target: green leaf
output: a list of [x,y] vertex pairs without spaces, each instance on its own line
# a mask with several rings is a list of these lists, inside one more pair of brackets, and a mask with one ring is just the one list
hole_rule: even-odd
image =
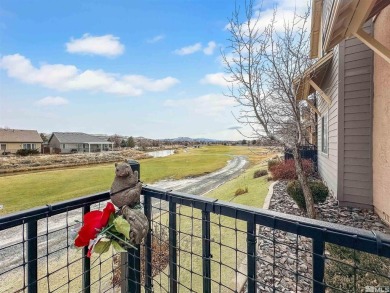
[[113,240],[112,239],[112,243],[114,250],[115,248],[115,251],[119,253],[120,252],[126,252],[126,251],[117,241]]
[[102,254],[108,251],[111,244],[111,241],[104,241],[100,240],[94,247],[93,251],[99,254]]
[[115,219],[114,213],[111,213],[109,218],[108,225],[109,226],[111,226],[113,223]]
[[123,217],[124,216],[119,216],[114,220],[114,224],[117,231],[125,236],[126,239],[129,239],[130,225]]

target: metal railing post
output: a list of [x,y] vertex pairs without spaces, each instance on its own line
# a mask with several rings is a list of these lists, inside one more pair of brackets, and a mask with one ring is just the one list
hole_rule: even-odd
[[248,218],[247,223],[247,276],[248,288],[248,292],[256,292],[256,234],[255,215],[253,215],[253,220]]
[[146,216],[149,221],[149,231],[146,237],[145,246],[145,291],[148,292],[152,292],[152,285],[153,287],[152,280],[152,248],[151,250],[152,244],[152,234],[151,219],[152,207],[151,198],[148,196],[144,196],[144,212]]
[[202,256],[203,270],[203,292],[210,293],[211,291],[211,263],[210,258],[211,258],[210,235],[210,212],[206,211],[202,211],[202,250],[203,258]]
[[169,291],[171,293],[177,293],[177,241],[176,208],[176,203],[173,202],[171,197],[169,203],[169,259],[169,278],[170,282]]
[[[87,257],[88,250],[88,246],[85,246],[83,250],[82,269],[83,274],[82,283],[82,292],[86,293],[90,293],[90,259],[91,258]],[[90,212],[90,205],[83,207],[82,210],[83,215],[84,215],[89,212]]]
[[313,238],[313,255],[312,259],[313,271],[313,280],[312,284],[313,292],[324,293],[325,291],[325,287],[323,283],[324,277],[324,269],[325,265],[324,260],[324,255],[323,257],[325,247],[322,235],[318,238]]
[[34,293],[38,292],[37,287],[38,289],[37,279],[38,275],[37,266],[37,250],[38,246],[37,235],[37,220],[32,220],[27,223],[27,283],[28,293]]
[[[127,250],[127,252],[121,254],[121,274],[122,278],[121,292],[141,293],[141,278],[140,249],[140,245],[136,245],[136,249],[131,248]],[[133,160],[128,160],[128,164],[129,163],[133,171],[138,171],[138,175],[140,179],[140,165],[137,161]]]

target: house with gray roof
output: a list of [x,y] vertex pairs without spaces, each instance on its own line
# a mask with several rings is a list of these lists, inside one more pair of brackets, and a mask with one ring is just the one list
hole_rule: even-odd
[[88,134],[79,132],[53,132],[48,142],[49,145],[52,152],[68,153],[89,152],[97,152],[108,151],[113,149],[113,143],[106,140],[93,135]]

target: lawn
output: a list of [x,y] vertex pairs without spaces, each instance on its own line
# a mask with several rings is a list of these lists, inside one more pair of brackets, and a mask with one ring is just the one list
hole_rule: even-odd
[[[0,177],[0,203],[4,207],[0,211],[0,215],[57,202],[90,194],[105,191],[109,189],[114,177],[114,168],[113,164],[103,164],[90,166],[21,174]],[[247,155],[252,164],[263,160],[266,155],[263,148],[258,148],[235,146],[206,146],[198,149],[189,148],[181,151],[177,154],[163,158],[145,159],[140,161],[141,167],[141,180],[146,183],[150,183],[167,178],[178,179],[190,176],[197,176],[217,170],[225,166],[231,155]]]
[[[211,244],[212,264],[211,268],[212,272],[212,292],[233,292],[237,290],[237,278],[241,275],[234,270],[239,270],[241,263],[246,259],[246,222],[236,220],[228,217],[211,214]],[[202,278],[203,274],[202,269],[202,232],[201,212],[190,207],[180,207],[178,210],[177,224],[178,234],[178,259],[179,265],[178,272],[179,286],[181,290],[186,291],[190,288],[195,292],[202,292]],[[218,188],[205,195],[206,197],[217,198],[221,200],[257,207],[262,207],[264,201],[268,191],[269,183],[266,176],[259,178],[253,179],[253,174],[255,170],[267,168],[263,165],[254,165],[237,178],[230,181]],[[155,277],[155,281],[154,288],[155,292],[165,292],[168,287],[168,269]],[[169,216],[165,214],[153,220],[158,224],[167,225]],[[240,187],[244,189],[248,187],[248,193],[234,197],[234,192]]]
[[[246,244],[246,223],[222,216],[211,215],[211,232],[212,273],[212,292],[231,292],[237,289],[236,284],[238,275],[234,269],[239,269],[240,265],[245,258]],[[201,215],[200,211],[187,207],[179,207],[177,223],[178,235],[178,266],[178,274],[180,291],[187,292],[188,288],[192,288],[193,292],[203,292],[202,283],[202,264]],[[41,259],[38,273],[40,280],[38,284],[40,291],[48,291],[47,283],[49,279],[51,291],[61,287],[59,291],[79,292],[81,288],[81,281],[80,274],[81,270],[80,251],[64,249],[62,253],[50,255],[48,263],[50,267],[46,267],[46,258]],[[232,202],[258,207],[262,206],[268,190],[269,183],[265,177],[253,179],[254,170],[266,168],[265,164],[251,167],[238,177],[210,192],[205,196]],[[112,250],[98,258],[96,254],[92,256],[92,262],[91,279],[93,284],[91,290],[95,292],[106,290],[110,292],[112,273]],[[20,268],[8,274],[3,287],[3,292],[14,292],[23,286],[23,274]],[[167,292],[168,284],[168,267],[154,278],[154,292]],[[156,218],[152,221],[156,224],[168,225],[168,213]],[[236,189],[248,187],[248,193],[235,197],[234,193]],[[73,280],[68,286],[66,283],[68,276]],[[68,271],[67,266],[68,261],[72,263]],[[155,234],[159,229],[154,229]],[[48,271],[50,276],[46,278]],[[21,250],[16,253],[23,253]]]

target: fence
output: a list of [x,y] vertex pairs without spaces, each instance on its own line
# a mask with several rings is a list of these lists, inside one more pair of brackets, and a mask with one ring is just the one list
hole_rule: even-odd
[[[317,151],[317,147],[313,145],[309,146],[301,146],[300,148],[300,152],[302,159],[308,159],[312,160],[316,170],[317,170],[318,156]],[[284,159],[286,160],[293,159],[293,153],[291,149],[285,148],[284,153]]]
[[99,257],[85,258],[86,251],[77,251],[71,248],[70,233],[76,219],[81,220],[83,214],[90,210],[103,208],[110,194],[102,193],[10,215],[0,218],[1,259],[3,263],[0,267],[0,292],[7,292],[65,292],[238,292],[242,289],[251,292],[365,292],[373,292],[382,286],[390,286],[390,239],[389,235],[249,207],[193,195],[144,186],[142,192],[144,199],[144,211],[150,221],[150,230],[143,244],[136,250],[131,250],[120,255],[111,251]]

